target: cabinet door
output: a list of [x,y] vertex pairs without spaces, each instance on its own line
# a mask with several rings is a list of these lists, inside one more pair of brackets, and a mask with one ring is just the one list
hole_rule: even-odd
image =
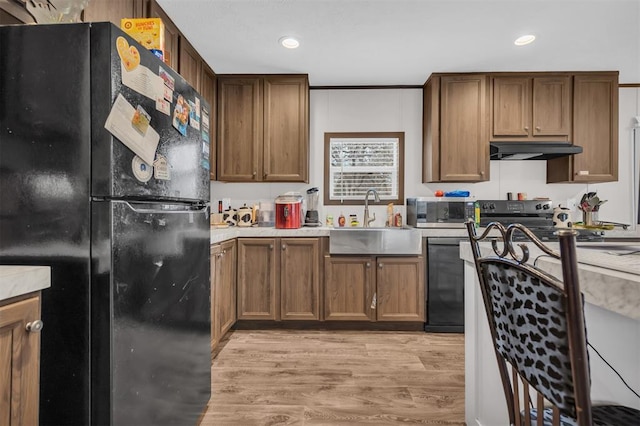
[[236,305],[237,301],[236,292],[236,244],[234,240],[221,243],[222,254],[220,266],[220,295],[219,299],[220,303],[219,311],[220,331],[220,339],[236,323]]
[[40,319],[40,305],[39,296],[5,305],[0,307],[0,425],[38,425],[40,336],[39,332],[27,332],[26,323]]
[[97,22],[108,21],[120,28],[121,19],[126,18],[140,18],[144,17],[144,0],[121,0],[117,1],[109,0],[91,0],[83,11],[82,16],[84,22]]
[[222,252],[221,246],[218,244],[211,246],[210,252],[210,261],[211,299],[211,339],[212,351],[217,345],[220,338],[220,332],[219,313],[220,307],[219,298],[221,294],[220,286],[221,282],[220,277],[220,267]]
[[184,36],[181,36],[179,40],[179,45],[178,72],[196,91],[200,92],[201,86],[202,60],[197,52]]
[[216,180],[216,121],[216,88],[217,82],[215,74],[207,64],[203,62],[202,65],[201,88],[200,92],[203,97],[209,104],[209,118],[210,160],[210,180]]
[[222,76],[218,76],[218,103],[217,170],[218,180],[223,181],[256,182],[262,179],[262,82],[258,77],[241,78]]
[[376,266],[377,302],[377,321],[406,321],[425,322],[425,285],[423,256],[418,257],[378,257]]
[[608,73],[583,73],[575,75],[573,79],[573,144],[583,147],[583,153],[574,155],[547,160],[547,183],[566,182],[606,182],[618,180],[618,73],[613,71]]
[[373,266],[375,261],[369,257],[335,256],[325,256],[324,263],[324,313],[326,321],[372,321],[375,316],[372,306],[374,302]]
[[574,143],[583,147],[583,153],[573,156],[574,165],[573,169],[575,181],[586,182],[618,181],[618,73],[614,75],[608,74],[576,75],[574,79],[574,109],[573,113],[574,127]]
[[494,137],[506,136],[517,137],[528,137],[531,132],[530,126],[531,116],[531,78],[527,77],[496,77],[492,79],[493,81],[493,108],[492,133]]
[[178,60],[179,56],[179,44],[180,32],[173,22],[160,6],[159,6],[155,0],[151,0],[149,8],[149,17],[153,18],[157,17],[162,19],[165,29],[165,41],[164,62],[170,66],[173,70],[179,70]]
[[278,251],[277,246],[277,240],[273,238],[239,238],[238,243],[238,276],[237,287],[238,295],[237,299],[238,313],[238,319],[267,320],[276,320],[279,306],[279,298],[277,262]]
[[281,254],[280,266],[281,272],[280,282],[281,320],[320,320],[320,292],[319,290],[321,257],[320,252],[320,240],[316,238],[282,238],[280,242]]
[[285,181],[308,182],[308,149],[309,145],[308,126],[309,117],[308,100],[308,93],[309,89],[307,76],[264,76],[264,152],[262,181]]
[[532,133],[533,137],[558,136],[562,138],[555,138],[555,141],[570,141],[572,103],[571,98],[571,76],[552,76],[550,77],[537,77],[533,79]]
[[439,155],[440,175],[438,181],[465,182],[485,181],[489,179],[489,148],[487,128],[487,77],[483,75],[464,75],[460,76],[442,76],[440,80],[440,126]]

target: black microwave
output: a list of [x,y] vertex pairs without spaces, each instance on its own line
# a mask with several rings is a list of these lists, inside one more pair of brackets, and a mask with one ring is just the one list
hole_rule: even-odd
[[469,219],[475,219],[474,202],[466,198],[454,197],[415,197],[406,199],[407,225],[418,228],[441,227],[463,227],[465,222]]

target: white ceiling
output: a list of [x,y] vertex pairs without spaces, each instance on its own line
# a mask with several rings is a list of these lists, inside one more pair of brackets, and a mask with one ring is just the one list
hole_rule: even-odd
[[[422,85],[432,72],[620,70],[620,83],[640,83],[640,0],[293,0],[158,0],[158,2],[216,73],[308,73],[311,86],[340,85]],[[302,44],[297,50],[287,50],[277,43],[282,35],[295,35]],[[512,43],[517,36],[533,33],[538,39],[529,46],[517,47]]]

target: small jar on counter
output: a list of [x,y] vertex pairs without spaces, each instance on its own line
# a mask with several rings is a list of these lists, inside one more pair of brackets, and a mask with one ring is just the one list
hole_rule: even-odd
[[338,219],[338,223],[339,227],[344,227],[346,223],[346,221],[345,216],[341,213]]
[[329,215],[326,216],[326,220],[325,222],[328,227],[334,227],[333,216],[329,214]]

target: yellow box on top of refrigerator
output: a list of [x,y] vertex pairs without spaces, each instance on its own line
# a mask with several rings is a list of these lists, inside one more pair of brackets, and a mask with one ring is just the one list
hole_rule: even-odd
[[160,18],[123,18],[121,21],[121,29],[132,37],[147,49],[164,51],[164,33],[165,35],[164,24]]

